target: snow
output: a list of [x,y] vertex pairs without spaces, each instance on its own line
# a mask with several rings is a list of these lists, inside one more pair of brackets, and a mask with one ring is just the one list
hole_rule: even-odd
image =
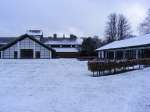
[[81,45],[83,40],[83,39],[69,40],[65,39],[67,38],[61,39],[59,41],[59,37],[58,40],[50,40],[45,42],[44,44],[51,45]]
[[43,32],[40,30],[27,30],[27,34],[30,35],[36,36],[37,35],[43,35]]
[[57,52],[78,52],[78,49],[76,48],[52,48]]
[[98,50],[103,50],[110,49],[121,48],[128,47],[137,46],[150,44],[150,34],[147,34],[147,35],[136,37],[131,38],[123,40],[117,41],[115,41],[111,43],[97,49]]
[[0,42],[1,46],[3,43],[4,45],[8,43],[4,42]]
[[150,101],[149,103],[150,96],[150,68],[143,69],[116,75],[101,77],[91,77],[92,73],[88,72],[86,64],[88,63],[83,61],[78,61],[75,59],[58,59],[54,60],[0,60],[0,112],[150,112]]

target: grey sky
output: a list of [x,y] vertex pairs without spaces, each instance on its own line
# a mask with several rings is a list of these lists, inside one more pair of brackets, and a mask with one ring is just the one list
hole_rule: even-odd
[[144,18],[149,7],[150,1],[148,0],[1,0],[0,7],[0,36],[17,35],[24,34],[27,29],[41,29],[43,30],[45,35],[51,35],[54,33],[64,34],[62,33],[68,34],[73,33],[80,36],[85,35],[83,36],[88,36],[97,35],[103,38],[105,24],[107,20],[107,16],[111,13],[115,12],[119,13],[123,13],[129,20],[132,26],[132,29],[135,34],[137,34],[137,27],[139,24]]

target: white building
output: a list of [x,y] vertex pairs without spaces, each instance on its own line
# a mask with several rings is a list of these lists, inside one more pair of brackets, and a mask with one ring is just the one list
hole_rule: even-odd
[[43,32],[40,30],[28,30],[26,34],[19,37],[0,37],[0,58],[5,59],[36,59],[38,58],[43,59],[58,58],[77,58],[79,55],[79,50],[81,46],[83,39],[80,39],[76,37],[64,37],[66,36],[61,37],[57,37],[56,33],[54,36],[55,37],[43,37]]
[[17,38],[11,42],[4,46],[0,49],[0,58],[5,59],[50,59],[54,57],[55,52],[56,51],[51,48],[47,46],[41,42],[33,36],[25,34],[26,35],[23,35]]

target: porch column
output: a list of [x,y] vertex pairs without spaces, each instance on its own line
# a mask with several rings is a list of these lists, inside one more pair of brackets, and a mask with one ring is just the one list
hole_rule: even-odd
[[52,52],[50,50],[49,53],[50,57],[49,57],[51,60],[52,56]]
[[98,58],[100,58],[101,60],[102,56],[102,51],[98,51]]
[[138,52],[139,52],[137,48],[136,51],[136,59],[140,58],[138,56]]
[[1,59],[3,59],[3,51],[1,51]]
[[101,51],[98,51],[98,58],[101,58]]
[[20,59],[20,41],[18,41],[17,46],[18,53],[17,54],[17,58]]
[[34,44],[33,55],[34,60],[36,57],[35,47],[35,43],[34,41]]
[[114,61],[116,58],[116,51],[114,51]]
[[104,51],[101,51],[101,58],[104,59]]
[[105,53],[104,58],[107,59],[107,51],[106,52],[105,50],[104,55]]
[[126,50],[124,50],[123,53],[123,59],[127,58],[126,57],[125,54],[126,56]]

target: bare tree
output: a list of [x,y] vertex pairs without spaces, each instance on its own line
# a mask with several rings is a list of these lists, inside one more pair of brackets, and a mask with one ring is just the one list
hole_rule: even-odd
[[131,28],[129,23],[127,19],[124,15],[120,14],[118,15],[115,13],[111,14],[108,16],[108,21],[106,27],[105,34],[106,42],[108,43],[116,40],[120,40],[130,36],[131,34]]
[[119,16],[118,14],[118,18],[117,29],[117,39],[120,40],[121,40],[130,36],[131,34],[131,28],[129,23],[127,19],[124,15],[120,14]]
[[106,39],[108,43],[113,41],[116,40],[117,32],[117,24],[116,26],[117,22],[117,17],[116,13],[112,13],[114,14],[110,14],[108,17],[109,20],[108,21],[106,26],[105,35]]
[[141,34],[146,34],[150,33],[150,10],[149,8],[147,15],[147,16],[144,21],[140,24],[140,28],[139,29]]

